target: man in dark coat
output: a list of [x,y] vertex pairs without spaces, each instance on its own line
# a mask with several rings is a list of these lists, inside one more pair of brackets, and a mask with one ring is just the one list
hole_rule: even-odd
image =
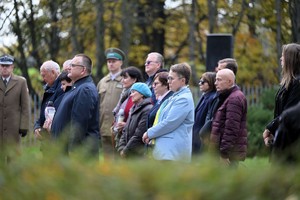
[[216,82],[215,82],[217,91],[219,94],[219,103],[220,107],[216,110],[212,124],[212,130],[210,138],[210,149],[214,149],[220,156],[220,160],[227,165],[238,166],[238,161],[242,161],[246,158],[247,146],[247,132],[246,125],[247,105],[247,101],[244,94],[242,92],[235,84],[235,75],[231,70],[227,69],[223,69],[218,71],[216,77]]
[[151,99],[154,106],[156,103],[156,97],[153,89],[152,84],[154,80],[155,75],[160,72],[167,71],[167,70],[162,68],[164,68],[164,58],[160,53],[156,52],[152,52],[148,54],[145,63],[145,71],[147,74],[147,79],[145,83],[148,85],[152,93]]
[[61,85],[60,81],[58,77],[60,73],[60,69],[59,64],[51,60],[49,60],[44,62],[40,68],[40,74],[46,84],[44,85],[44,89],[45,91],[43,95],[42,101],[40,109],[40,115],[37,121],[35,122],[34,127],[34,133],[37,138],[40,139],[46,136],[43,134],[48,134],[47,131],[43,131],[42,127],[43,127],[45,120],[45,109],[49,101],[53,101],[55,109],[57,110],[60,103],[63,95],[64,93],[62,89],[61,90]]
[[65,94],[63,99],[53,119],[51,130],[52,136],[54,140],[58,140],[60,138],[65,138],[67,141],[67,153],[72,153],[79,147],[84,147],[83,149],[87,151],[90,156],[98,158],[99,152],[99,108],[98,110],[99,98],[97,89],[90,75],[92,68],[92,62],[90,58],[83,54],[77,54],[72,60],[70,67],[68,76],[71,78],[74,84],[71,90]]

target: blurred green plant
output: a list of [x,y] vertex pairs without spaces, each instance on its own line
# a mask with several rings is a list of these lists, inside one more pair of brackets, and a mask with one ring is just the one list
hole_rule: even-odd
[[266,126],[273,118],[274,107],[275,101],[275,96],[277,89],[278,88],[272,88],[264,90],[260,98],[260,103],[255,105],[250,106],[248,109],[247,119],[248,139],[248,155],[249,157],[258,156],[266,156],[270,153],[269,152],[270,149],[265,147],[262,137],[262,134]]
[[290,197],[299,197],[300,193],[299,189],[300,185],[299,177],[300,173],[300,168],[296,167],[292,170],[287,170],[287,168],[279,165],[270,166],[266,160],[261,158],[248,159],[237,169],[231,169],[221,165],[218,160],[208,155],[203,155],[189,164],[174,162],[162,162],[144,159],[134,160],[97,161],[87,160],[83,157],[67,157],[59,154],[56,150],[50,149],[46,156],[36,156],[36,152],[32,151],[32,148],[26,148],[23,153],[8,164],[1,163],[0,174],[0,199],[52,199],[56,200],[65,199],[168,199],[173,200],[194,199],[287,199]]

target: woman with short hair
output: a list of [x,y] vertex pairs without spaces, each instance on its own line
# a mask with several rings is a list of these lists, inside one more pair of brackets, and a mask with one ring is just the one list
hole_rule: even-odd
[[180,63],[171,66],[168,77],[169,89],[175,93],[160,106],[158,119],[158,123],[154,126],[148,129],[143,136],[143,141],[148,144],[150,140],[155,139],[155,143],[153,151],[153,158],[157,160],[170,161],[178,161],[189,162],[191,161],[192,145],[192,130],[194,122],[194,106],[193,97],[188,85],[191,74],[191,67],[186,63]]

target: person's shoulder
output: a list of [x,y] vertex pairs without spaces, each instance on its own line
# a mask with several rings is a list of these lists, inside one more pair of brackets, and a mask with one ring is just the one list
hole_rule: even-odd
[[100,79],[99,83],[102,82],[107,82],[105,81],[110,80],[110,74],[105,75],[102,79]]
[[210,99],[214,99],[216,94],[216,91],[211,91],[206,94],[209,100]]
[[19,81],[17,80],[22,81],[26,81],[25,77],[17,75],[13,75],[12,74],[11,79],[15,80]]
[[233,89],[230,93],[228,97],[233,98],[237,96],[245,96],[243,92],[242,93],[242,89],[241,91],[240,89],[236,87],[236,88]]
[[97,84],[97,88],[98,88],[103,85],[107,83],[105,82],[108,82],[110,80],[110,76],[108,73],[106,76],[102,77],[98,83]]

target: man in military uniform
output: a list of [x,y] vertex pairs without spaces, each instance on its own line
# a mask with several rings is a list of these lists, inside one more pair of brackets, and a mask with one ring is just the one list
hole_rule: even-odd
[[101,137],[102,146],[103,154],[105,159],[114,157],[114,148],[112,144],[112,135],[110,130],[113,122],[114,121],[114,117],[112,112],[114,108],[117,104],[121,94],[123,87],[121,82],[122,78],[120,75],[122,69],[121,68],[123,64],[124,58],[125,60],[125,55],[123,51],[117,48],[108,48],[105,52],[109,74],[102,78],[97,85],[97,87],[100,99],[99,100],[100,104],[99,109],[99,117],[100,117],[99,121]]
[[0,137],[0,157],[2,161],[8,162],[19,150],[20,136],[25,137],[27,134],[29,127],[29,117],[30,113],[29,100],[29,96],[27,84],[25,77],[18,76],[13,74],[14,64],[14,58],[7,54],[0,57],[0,72],[1,76],[0,85]]

